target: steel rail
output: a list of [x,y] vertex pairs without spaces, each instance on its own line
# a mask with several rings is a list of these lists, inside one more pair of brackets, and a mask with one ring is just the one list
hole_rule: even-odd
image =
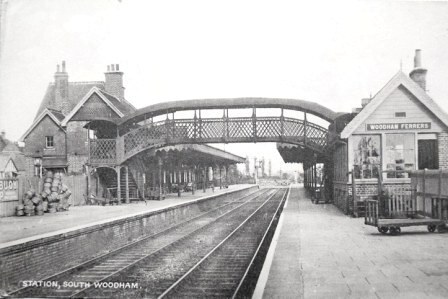
[[182,282],[206,260],[230,238],[238,231],[263,207],[281,190],[279,189],[274,193],[261,205],[252,213],[236,228],[230,233],[218,244],[212,249],[199,261],[192,267],[181,277],[160,295],[156,298],[160,299],[163,298],[167,295],[172,291]]
[[248,266],[232,296],[232,299],[235,299],[248,274],[260,250],[262,245],[265,240],[267,235],[270,230],[279,211],[281,206],[281,203],[285,201],[286,197],[287,199],[290,193],[291,187],[290,185],[288,189],[285,193],[271,220],[253,256]]
[[[216,218],[211,222],[194,230],[187,234],[167,244],[148,254],[117,270],[111,273],[99,280],[94,281],[93,283],[99,283],[104,281],[109,278],[118,274],[143,261],[144,260],[149,258],[155,254],[187,238],[193,234],[201,230],[205,229],[225,216],[237,210],[252,201],[252,199],[246,201],[234,208],[228,211]],[[86,287],[68,296],[62,298],[75,298],[79,297],[79,295],[92,288],[92,286]],[[268,188],[267,191],[260,192],[255,198],[263,195],[269,192]],[[250,195],[253,195],[258,192],[255,192]]]
[[[38,280],[41,281],[50,281],[57,280],[61,278],[66,275],[70,275],[83,270],[83,269],[93,265],[117,254],[124,250],[138,245],[148,240],[148,239],[155,238],[167,232],[175,229],[184,225],[192,222],[211,213],[243,200],[251,196],[255,196],[255,198],[268,192],[269,189],[260,189],[262,190],[257,190],[240,198],[217,207],[209,211],[200,214],[194,217],[173,225],[161,231],[142,238],[120,247],[114,250],[93,258],[79,264],[46,277]],[[7,294],[10,296],[34,288],[31,286],[26,286],[13,291]],[[249,202],[252,198],[233,209],[229,211],[229,212],[240,207]],[[221,216],[227,215],[226,213]]]

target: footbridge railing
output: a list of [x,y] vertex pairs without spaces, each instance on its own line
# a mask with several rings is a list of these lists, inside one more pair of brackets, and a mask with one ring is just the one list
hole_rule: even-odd
[[144,150],[155,147],[171,144],[194,143],[232,143],[255,142],[281,142],[299,144],[309,147],[318,152],[323,152],[327,144],[327,138],[328,130],[322,127],[304,120],[282,117],[235,117],[237,118],[173,119],[147,124],[133,130],[118,138],[118,145],[117,149],[122,148],[122,156],[117,152],[118,159],[124,161]]

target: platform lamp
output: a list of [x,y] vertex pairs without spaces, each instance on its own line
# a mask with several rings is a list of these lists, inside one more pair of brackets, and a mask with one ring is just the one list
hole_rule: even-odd
[[35,167],[39,167],[39,177],[42,178],[42,159],[40,157],[36,157],[34,160],[34,165]]

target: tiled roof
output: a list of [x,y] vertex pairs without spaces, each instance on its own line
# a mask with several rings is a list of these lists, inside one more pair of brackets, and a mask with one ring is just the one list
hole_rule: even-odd
[[[107,97],[110,102],[125,115],[132,113],[137,110],[134,106],[124,99],[120,101],[115,97],[109,94],[104,91],[104,82],[96,81],[90,82],[69,82],[69,88],[68,92],[69,100],[69,111],[71,111],[84,97],[93,87],[97,87],[105,97]],[[53,115],[61,121],[64,119],[65,115],[62,114],[55,105],[55,87],[54,83],[50,83],[47,88],[46,92],[39,108],[36,115],[36,119],[47,107],[51,111]]]
[[5,170],[7,164],[10,159],[10,158],[11,157],[7,156],[0,155],[0,171],[4,171],[4,168]]
[[8,140],[4,138],[0,135],[0,153],[9,143],[9,141]]
[[24,171],[25,169],[25,158],[19,147],[13,142],[10,141],[6,139],[4,139],[7,143],[5,147],[0,151],[0,155],[1,159],[6,160],[4,167],[5,166],[10,157],[11,158],[19,171]]
[[136,111],[136,108],[134,106],[124,99],[120,101],[115,96],[111,95],[103,90],[101,90],[101,93],[118,109],[125,115],[132,113],[135,111]]
[[55,110],[51,109],[47,109],[61,122],[65,117],[64,114],[60,111]]
[[[89,92],[91,88],[96,87],[100,89],[104,89],[104,82],[93,81],[91,82],[69,82],[68,97],[69,95],[69,110],[73,109],[82,98]],[[59,108],[55,106],[55,87],[54,83],[50,83],[47,88],[46,92],[39,108],[36,114],[36,118],[40,115],[45,108],[56,110]]]
[[20,152],[20,150],[18,146],[14,143],[13,142],[9,142],[3,149],[2,152],[6,153],[13,152]]
[[[4,169],[6,166],[7,161],[11,158],[16,166],[18,171],[25,171],[25,165],[26,165],[25,161],[25,157],[22,153],[18,152],[13,152],[9,153],[3,152],[1,153],[0,154],[0,160],[4,161],[4,164],[0,169]],[[1,162],[0,165],[1,167]]]

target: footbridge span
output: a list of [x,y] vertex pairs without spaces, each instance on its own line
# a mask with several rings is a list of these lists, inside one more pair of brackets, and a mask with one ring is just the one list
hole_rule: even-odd
[[[296,145],[317,155],[324,155],[328,141],[328,129],[307,120],[307,115],[311,114],[331,123],[340,114],[316,103],[302,100],[273,98],[231,98],[229,99],[210,99],[177,101],[160,103],[143,108],[123,118],[109,124],[116,127],[116,135],[102,136],[107,137],[90,141],[90,160],[93,165],[102,164],[118,165],[122,163],[144,151],[168,145],[183,144],[267,142],[273,142]],[[299,116],[292,117],[284,115],[287,110],[304,112]],[[205,112],[212,110],[216,114],[212,117],[204,117]],[[250,110],[250,115],[241,116],[241,112]],[[258,114],[262,109],[263,115]],[[217,112],[220,116],[216,117]]]

